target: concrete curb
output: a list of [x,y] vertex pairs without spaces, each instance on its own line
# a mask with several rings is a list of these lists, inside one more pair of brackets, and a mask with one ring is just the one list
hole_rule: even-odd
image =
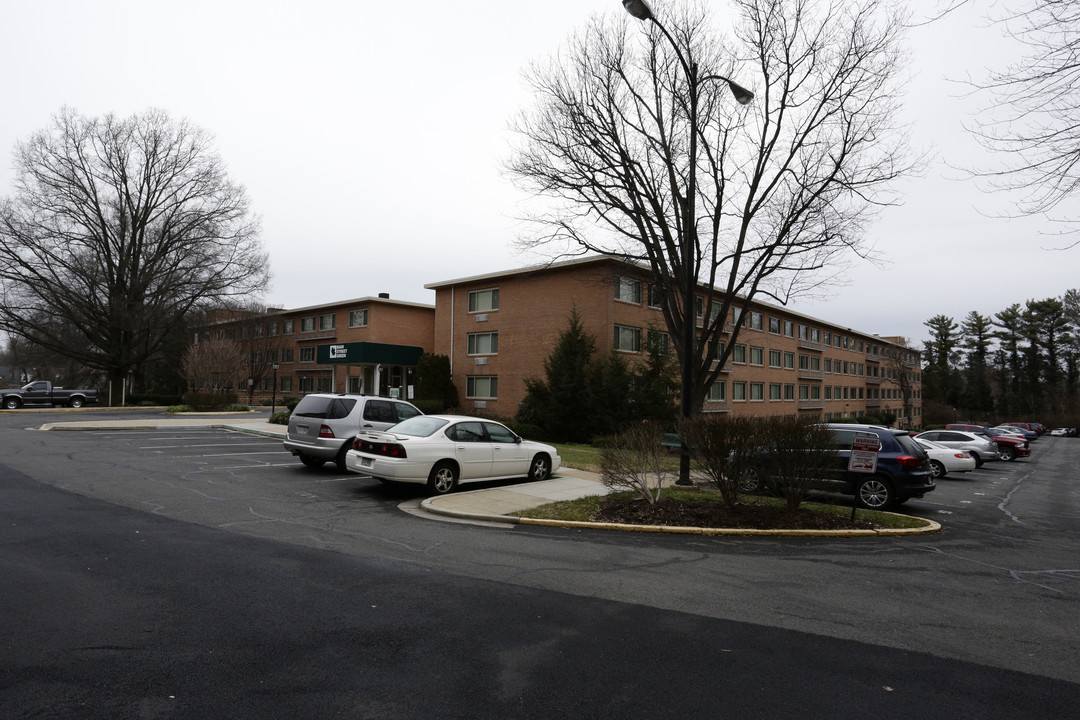
[[421,508],[428,513],[467,520],[576,529],[614,530],[619,531],[713,536],[726,535],[789,537],[875,537],[919,535],[939,533],[943,530],[940,524],[931,520],[925,520],[926,528],[889,528],[865,530],[773,530],[726,528],[709,528],[678,526],[661,526],[575,521],[522,517],[460,511],[438,507],[432,501],[437,498],[428,498],[421,502]]

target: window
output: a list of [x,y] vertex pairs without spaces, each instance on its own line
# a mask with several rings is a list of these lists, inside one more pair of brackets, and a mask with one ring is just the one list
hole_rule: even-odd
[[299,385],[299,391],[302,393],[308,393],[313,391],[314,387],[314,379],[310,377],[301,377]]
[[328,393],[332,392],[331,382],[332,378],[330,377],[318,377],[317,380],[317,392],[324,393]]
[[832,360],[829,358],[825,358],[824,363],[824,373],[832,373]]
[[784,352],[784,368],[789,369],[794,369],[795,365],[795,354],[792,352]]
[[474,291],[470,291],[468,295],[468,312],[485,312],[499,310],[499,291],[497,288]]
[[292,392],[292,377],[283,377],[279,379],[279,391],[286,392]]
[[821,371],[821,358],[818,356],[812,356],[810,359],[810,368],[812,371],[819,372]]
[[778,401],[782,399],[782,385],[779,383],[770,383],[769,388],[769,399],[774,401]]
[[809,340],[809,327],[801,324],[799,326],[799,339],[804,340]]
[[799,400],[805,400],[809,399],[809,386],[807,385],[801,384],[798,386]]
[[833,395],[832,392],[832,386],[824,386],[824,400],[832,400]]
[[614,299],[635,304],[640,304],[642,297],[642,282],[636,279],[624,276],[616,276],[614,287]]
[[324,314],[319,317],[319,329],[323,331],[335,329],[335,315],[331,313],[329,314]]
[[670,353],[670,337],[667,332],[655,330],[649,330],[647,336],[647,351],[653,355],[666,355]]
[[773,368],[778,368],[782,367],[782,354],[780,350],[776,350],[770,349],[769,354],[769,366]]
[[282,327],[282,334],[293,334],[295,321],[293,319],[283,320]]
[[832,333],[828,331],[824,331],[824,344],[828,346],[832,344]]
[[281,362],[284,363],[290,363],[294,362],[294,348],[284,348],[280,350]]
[[493,399],[497,398],[497,376],[469,376],[467,379],[467,397],[479,399]]
[[498,353],[498,332],[488,332],[486,333],[469,333],[467,336],[467,353],[471,355],[494,354]]
[[649,285],[648,290],[648,306],[652,308],[658,308],[662,307],[662,288],[657,285]]
[[307,317],[301,319],[301,323],[300,332],[311,332],[315,331],[316,325],[316,317]]
[[733,393],[732,394],[734,401],[745,401],[747,398],[747,383],[742,381],[732,382]]
[[300,362],[314,362],[315,358],[315,347],[303,347],[299,349],[299,358]]
[[794,323],[791,321],[784,321],[784,335],[788,337],[794,337],[795,335]]
[[359,310],[353,310],[349,312],[349,327],[351,328],[368,326],[368,309],[361,309]]
[[817,328],[811,328],[810,334],[810,340],[815,343],[820,343],[820,330]]
[[616,325],[614,329],[614,346],[616,350],[627,352],[641,352],[642,348],[642,332],[640,328],[631,327]]
[[750,401],[760,401],[764,400],[764,383],[758,382],[750,382]]
[[709,400],[714,402],[726,400],[726,385],[724,381],[715,381],[710,385],[708,397]]
[[795,400],[795,384],[784,384],[784,400]]
[[769,332],[777,335],[781,334],[781,322],[780,318],[774,317],[769,317]]
[[755,330],[764,330],[764,317],[762,313],[758,312],[749,312],[749,328]]
[[742,344],[736,344],[733,349],[732,362],[741,364],[745,364],[747,361],[746,345]]
[[764,366],[764,348],[752,346],[749,349],[749,365]]
[[799,354],[798,358],[800,370],[808,370],[810,363],[810,357],[804,354]]

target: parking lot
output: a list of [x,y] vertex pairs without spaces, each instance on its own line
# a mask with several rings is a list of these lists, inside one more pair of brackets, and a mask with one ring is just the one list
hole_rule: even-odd
[[903,511],[943,523],[941,534],[911,538],[706,538],[516,526],[480,527],[436,521],[404,512],[425,497],[421,487],[386,485],[370,478],[340,474],[330,465],[310,471],[284,451],[277,439],[207,428],[109,432],[43,432],[32,429],[59,417],[3,414],[0,423],[8,441],[2,464],[42,482],[132,509],[224,531],[419,568],[591,598],[603,598],[682,612],[901,648],[921,648],[941,655],[1080,683],[1080,657],[1070,634],[1079,611],[1080,489],[1075,470],[1080,460],[1080,440],[1047,437],[1035,442],[1032,459],[989,463],[978,471],[941,480],[937,491],[904,504]]

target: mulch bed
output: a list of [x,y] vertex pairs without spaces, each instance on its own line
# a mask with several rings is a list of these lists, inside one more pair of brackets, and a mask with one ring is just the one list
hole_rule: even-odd
[[714,528],[814,530],[874,529],[874,524],[861,520],[851,521],[850,517],[801,508],[793,513],[782,507],[740,503],[730,507],[721,503],[704,500],[680,500],[662,498],[653,506],[640,499],[608,499],[604,500],[589,519],[595,522]]

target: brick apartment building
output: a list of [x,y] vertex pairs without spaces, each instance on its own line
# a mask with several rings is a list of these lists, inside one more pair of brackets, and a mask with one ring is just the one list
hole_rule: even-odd
[[[258,357],[262,369],[277,357],[278,396],[318,391],[357,392],[411,398],[411,369],[422,351],[448,356],[463,409],[511,419],[525,395],[525,377],[543,377],[543,363],[576,308],[585,329],[595,338],[599,355],[614,350],[634,363],[667,337],[662,315],[643,268],[609,258],[589,258],[427,284],[435,293],[435,306],[394,301],[383,295],[277,312],[264,319],[279,345]],[[709,391],[704,410],[758,416],[799,413],[812,414],[826,420],[854,417],[870,412],[891,414],[902,427],[921,427],[921,381],[919,352],[905,346],[901,338],[888,338],[855,331],[776,306],[756,302],[741,318],[744,324],[729,365]],[[255,381],[259,397],[268,398],[274,387],[272,378],[264,372]],[[210,331],[224,333],[230,322]]]
[[[632,362],[667,337],[662,314],[643,268],[607,258],[590,258],[428,284],[436,292],[434,352],[449,356],[463,407],[511,418],[525,395],[525,377],[543,377],[543,362],[576,308],[585,329],[596,338],[598,355],[614,350]],[[809,412],[826,420],[855,417],[868,412],[895,414],[898,426],[921,426],[921,378],[919,354],[895,338],[885,338],[848,329],[771,305],[755,303],[747,314],[729,365],[710,391],[703,410],[760,416]]]

